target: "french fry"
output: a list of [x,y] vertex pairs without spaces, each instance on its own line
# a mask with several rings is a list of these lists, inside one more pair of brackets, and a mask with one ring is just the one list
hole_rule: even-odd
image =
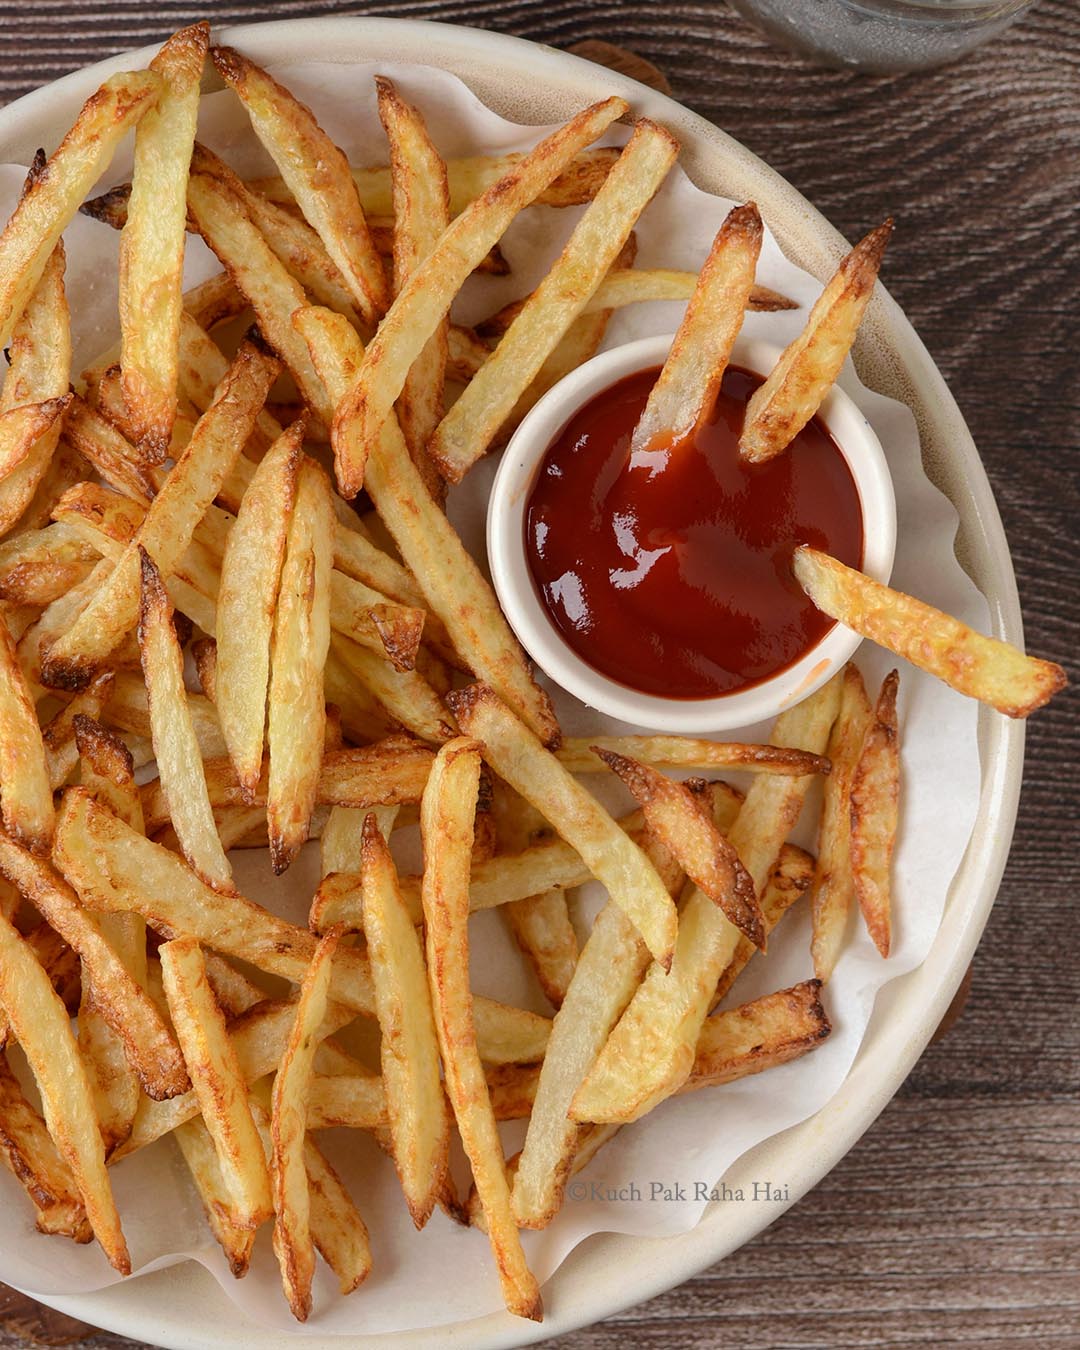
[[280,1268],[284,1290],[295,1319],[305,1322],[311,1311],[311,1287],[316,1259],[310,1229],[310,1197],[304,1157],[306,1129],[306,1103],[317,1045],[317,1032],[325,1018],[333,957],[340,940],[340,930],[333,930],[320,940],[301,985],[295,1018],[273,1086],[271,1125],[272,1146],[271,1175],[275,1217],[273,1244]]
[[237,1213],[234,1199],[225,1179],[212,1136],[201,1118],[194,1118],[178,1125],[173,1134],[200,1197],[209,1227],[225,1255],[234,1278],[241,1278],[248,1272],[256,1234],[251,1228],[239,1225],[234,1218]]
[[412,274],[395,299],[361,363],[344,399],[337,406],[332,433],[340,491],[349,498],[363,485],[365,464],[402,388],[409,369],[433,333],[469,274],[503,233],[515,216],[544,190],[579,150],[600,135],[628,107],[620,98],[610,98],[582,112],[532,150],[455,219],[423,263]]
[[211,55],[218,73],[239,97],[260,140],[270,154],[307,219],[319,235],[346,282],[367,323],[374,327],[390,300],[383,266],[372,244],[365,216],[344,155],[323,132],[312,113],[267,73],[231,47],[213,47]]
[[281,436],[257,467],[228,536],[221,571],[217,618],[217,657],[220,679],[217,709],[225,739],[242,791],[252,795],[261,771],[275,609],[302,452],[304,423],[301,419]]
[[48,863],[27,852],[8,837],[0,833],[0,869],[81,958],[83,979],[93,992],[95,1007],[122,1041],[127,1058],[148,1095],[157,1099],[170,1096],[187,1089],[186,1075],[179,1049],[157,1010],[125,966],[113,946],[104,939],[99,922],[82,908],[74,892]]
[[136,440],[151,463],[162,462],[168,453],[176,409],[179,331],[186,216],[186,184],[197,119],[202,72],[209,41],[209,24],[205,20],[173,34],[149,65],[163,83],[156,105],[147,111],[136,129],[132,187],[119,255],[122,385],[128,419]]
[[331,575],[331,621],[334,627],[346,637],[373,652],[384,654],[396,671],[405,672],[415,669],[417,655],[427,615],[424,609],[400,605],[388,600],[373,589],[335,569]]
[[565,769],[576,774],[602,772],[610,766],[593,752],[593,748],[631,757],[641,763],[658,767],[709,771],[719,768],[733,768],[792,776],[829,773],[828,758],[784,746],[721,742],[677,736],[650,735],[644,736],[565,737],[556,754]]
[[155,102],[161,89],[161,78],[150,70],[113,75],[89,98],[56,152],[38,170],[0,236],[0,347],[6,346],[42,275],[48,259],[88,191],[107,166],[121,138]]
[[[148,692],[140,676],[132,672],[118,671],[114,677],[109,698],[102,720],[121,731],[149,738],[152,733]],[[188,717],[191,721],[201,756],[215,759],[227,753],[222,731],[215,708],[205,696],[184,690],[184,699]]]
[[75,395],[65,415],[64,441],[83,456],[114,490],[146,508],[154,495],[155,486],[149,471],[136,450],[116,427],[99,411],[93,408],[79,395]]
[[[605,179],[620,152],[615,146],[581,151],[535,200],[537,204],[558,207],[581,205],[590,201]],[[446,164],[450,195],[450,211],[456,216],[525,157],[518,152],[499,156],[483,155],[451,159]],[[352,167],[351,172],[365,211],[370,218],[392,216],[394,211],[392,173],[390,168]],[[266,178],[252,181],[250,186],[275,201],[287,204],[295,200],[282,178]]]
[[827,751],[832,768],[825,781],[818,839],[818,856],[811,901],[813,926],[811,949],[816,977],[824,983],[829,980],[840,952],[854,891],[854,881],[851,868],[850,797],[852,777],[871,718],[871,709],[860,672],[850,662],[844,672],[840,709],[831,733]]
[[408,731],[433,744],[440,744],[454,734],[453,721],[443,701],[423,676],[416,670],[399,671],[383,656],[352,642],[338,632],[332,636],[332,660],[340,666],[350,680],[357,680],[374,696],[389,715]]
[[882,956],[888,957],[891,943],[891,897],[890,870],[898,823],[900,770],[898,726],[896,704],[899,676],[895,669],[886,676],[866,730],[860,753],[852,771],[850,786],[850,863],[855,892],[869,933]]
[[[370,465],[365,485],[405,561],[422,586],[427,605],[445,625],[454,646],[475,673],[486,680],[521,715],[546,744],[555,743],[560,735],[550,700],[533,680],[524,656],[506,622],[490,588],[439,507],[430,497],[401,437],[394,418],[387,419]],[[361,346],[355,332],[329,311],[309,307],[293,318],[296,326],[311,346],[312,354],[332,400],[342,399],[360,360]]]
[[144,827],[142,807],[134,777],[134,767],[131,754],[122,741],[92,717],[81,715],[73,719],[77,749],[82,763],[81,784],[94,798],[140,834]]
[[[379,115],[389,142],[394,212],[393,263],[395,295],[427,255],[451,222],[446,166],[430,137],[421,114],[399,95],[391,81],[376,76]],[[397,413],[404,439],[432,497],[440,501],[445,495],[445,483],[428,453],[428,445],[444,414],[444,382],[448,351],[449,318],[444,317],[411,367],[397,403]]]
[[183,296],[184,310],[199,326],[208,332],[220,324],[237,317],[248,307],[248,301],[227,270],[223,270],[185,292]]
[[762,221],[754,202],[733,208],[718,231],[667,357],[631,437],[629,467],[635,467],[635,457],[688,440],[710,416],[750,297],[763,233]]
[[594,747],[598,755],[621,780],[643,808],[647,825],[674,855],[695,885],[719,906],[731,923],[760,948],[765,941],[761,914],[757,904],[754,885],[734,850],[714,824],[707,810],[686,786],[664,776],[658,770],[615,752]]
[[142,581],[138,633],[148,697],[153,746],[162,787],[169,804],[170,815],[185,857],[202,878],[219,889],[232,890],[232,872],[214,824],[199,748],[187,706],[183,677],[183,659],[172,622],[172,611],[157,569],[145,550],[140,550]]
[[12,604],[44,607],[85,578],[98,558],[96,550],[67,525],[57,523],[41,528],[29,529],[0,542],[0,600]]
[[252,220],[245,199],[245,189],[234,173],[212,152],[197,143],[193,152],[188,189],[188,205],[200,234],[232,276],[254,310],[262,334],[287,365],[306,403],[326,426],[333,416],[333,409],[313,368],[305,345],[292,330],[289,316],[308,303],[304,290],[275,255]]
[[92,1094],[73,1036],[67,1011],[29,946],[6,918],[0,916],[0,1002],[33,1072],[40,1092],[45,1123],[60,1155],[72,1173],[94,1233],[111,1264],[120,1274],[130,1274],[131,1264],[105,1165],[104,1146],[97,1122]]
[[958,692],[977,699],[1009,717],[1023,718],[1044,704],[1067,684],[1065,672],[1055,663],[1028,656],[1009,643],[981,635],[959,621],[923,602],[876,582],[819,551],[805,546],[796,549],[794,561],[795,577],[818,609],[948,684]]
[[236,356],[226,386],[211,409],[198,422],[192,440],[172,469],[149,508],[134,541],[129,545],[109,578],[69,630],[50,650],[42,673],[47,682],[64,688],[84,685],[134,623],[138,612],[140,579],[138,547],[144,548],[164,578],[169,576],[189,545],[195,530],[246,439],[279,367],[277,362],[245,342]]
[[5,831],[37,853],[47,853],[52,837],[55,817],[47,756],[31,693],[20,667],[17,650],[4,618],[0,615],[0,811]]
[[830,1034],[831,1025],[820,1000],[820,981],[813,979],[707,1018],[699,1034],[692,1070],[683,1087],[684,1092],[722,1084],[789,1061],[815,1048]]
[[448,702],[464,732],[482,741],[485,761],[553,824],[563,839],[570,844],[638,929],[660,966],[670,965],[677,925],[675,906],[647,857],[619,828],[603,808],[559,763],[486,685],[474,685],[448,695]]
[[496,348],[440,424],[430,444],[430,452],[445,477],[456,483],[484,452],[548,356],[615,261],[637,219],[658,188],[677,156],[678,144],[668,131],[645,119],[640,120],[631,139],[572,234],[561,255],[529,299]]
[[0,533],[11,529],[31,504],[50,464],[59,439],[63,417],[70,404],[71,343],[70,318],[64,286],[65,252],[59,240],[49,257],[25,309],[15,322],[8,349],[9,366],[0,401]]
[[518,1316],[542,1320],[542,1306],[538,1284],[526,1265],[512,1209],[500,1142],[477,1047],[469,985],[467,920],[473,820],[481,766],[477,744],[463,737],[444,745],[436,759],[421,805],[421,829],[425,859],[423,892],[428,974],[447,1091],[485,1215],[507,1309]]
[[315,1246],[338,1278],[339,1290],[342,1295],[349,1295],[362,1284],[372,1269],[372,1257],[367,1229],[356,1206],[337,1173],[310,1136],[305,1140],[304,1155],[310,1199],[310,1232]]
[[[186,308],[181,313],[179,340],[179,382],[182,392],[198,412],[205,412],[213,403],[217,389],[228,374],[228,360],[208,332]],[[264,453],[282,433],[282,427],[265,406],[259,413],[248,443],[248,450]],[[245,469],[252,473],[255,467],[242,458],[235,465],[222,487],[223,498],[232,487],[238,488],[232,509],[236,511],[249,479],[240,480],[239,476]],[[242,295],[238,297],[240,310],[246,309],[246,300]]]
[[78,750],[75,737],[75,719],[80,716],[99,716],[109,696],[114,678],[113,671],[104,671],[83,691],[75,696],[54,715],[41,729],[51,787],[55,792],[67,781],[78,760]]
[[255,1230],[274,1213],[264,1151],[250,1113],[246,1088],[234,1048],[226,1030],[224,1018],[208,982],[201,948],[196,938],[184,937],[165,942],[159,949],[165,995],[204,1122],[214,1142],[223,1180],[235,1205],[233,1221],[237,1227]]
[[275,873],[284,872],[307,838],[308,828],[317,797],[326,720],[323,674],[330,642],[330,593],[331,549],[334,525],[328,478],[315,462],[305,458],[298,467],[294,507],[289,524],[272,639],[267,737],[270,757],[267,814],[271,858]]
[[[760,897],[766,939],[788,909],[811,887],[815,869],[815,860],[813,856],[795,845],[785,844],[782,848],[775,868]],[[740,937],[729,962],[720,976],[711,1002],[714,1007],[724,998],[745,966],[758,949],[744,937]]]
[[80,1243],[90,1242],[93,1237],[74,1176],[50,1137],[44,1121],[27,1099],[4,1054],[0,1054],[0,1159],[24,1189],[37,1210],[36,1225],[40,1232],[66,1236]]
[[739,446],[741,457],[752,463],[762,463],[783,452],[818,409],[835,380],[851,348],[873,289],[893,225],[891,218],[865,236],[843,260],[812,309],[802,332],[784,351],[770,375],[754,393],[747,405]]
[[395,867],[374,815],[368,815],[363,824],[361,889],[363,929],[371,962],[376,1005],[381,1033],[381,1065],[394,1160],[413,1222],[419,1230],[429,1219],[448,1166],[449,1119],[440,1076],[439,1050],[422,950],[411,918],[400,896]]

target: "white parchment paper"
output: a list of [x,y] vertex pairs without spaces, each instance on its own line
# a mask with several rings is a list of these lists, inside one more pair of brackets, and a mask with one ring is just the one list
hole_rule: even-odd
[[[975,705],[903,664],[900,703],[904,739],[901,831],[895,858],[895,949],[888,962],[880,959],[857,923],[824,997],[835,1030],[813,1055],[755,1078],[665,1103],[644,1121],[623,1131],[589,1166],[548,1231],[524,1234],[527,1255],[540,1280],[546,1280],[580,1241],[598,1230],[652,1236],[685,1232],[698,1222],[707,1203],[704,1193],[747,1148],[815,1113],[841,1086],[860,1044],[879,988],[922,963],[938,931],[945,899],[974,823],[980,779]],[[250,1275],[235,1282],[211,1237],[174,1146],[168,1139],[115,1167],[113,1182],[137,1273],[189,1258],[202,1263],[249,1318],[276,1329],[311,1335],[375,1333],[442,1325],[490,1313],[502,1305],[486,1238],[435,1214],[423,1234],[414,1233],[391,1165],[365,1133],[335,1131],[323,1136],[327,1150],[353,1192],[371,1233],[375,1269],[364,1288],[343,1300],[322,1264],[316,1281],[314,1314],[304,1329],[295,1326],[285,1306],[267,1232],[261,1233]],[[281,78],[311,106],[354,163],[386,163],[387,151],[375,107],[372,75],[387,73],[423,111],[441,151],[448,156],[528,148],[543,129],[518,127],[491,113],[455,76],[425,67],[306,64],[281,67]],[[985,629],[988,607],[953,555],[957,512],[923,473],[914,421],[907,409],[862,387],[849,361],[839,381],[865,414],[885,448],[896,488],[900,527],[894,583]],[[6,1281],[43,1295],[95,1290],[117,1279],[96,1247],[82,1248],[35,1232],[31,1208],[8,1173],[0,1175],[0,1271]],[[65,235],[78,369],[116,338],[116,235],[99,223],[78,216]],[[640,221],[638,265],[698,269],[731,202],[702,193],[676,168]],[[514,224],[504,243],[514,274],[472,279],[455,312],[467,322],[526,292],[561,246],[580,211],[532,208]],[[476,991],[549,1012],[494,911],[475,916],[471,930]],[[737,985],[736,1003],[812,976],[807,907],[796,906],[764,957],[756,957]],[[311,845],[285,879],[274,880],[263,851],[241,855],[236,879],[249,896],[302,923],[317,880],[317,849]],[[783,345],[799,331],[819,284],[787,261],[767,232],[758,279],[802,302],[799,312],[747,315],[745,332]],[[205,98],[199,135],[242,173],[273,171],[231,93]],[[449,509],[472,552],[483,558],[486,501],[494,464],[482,463],[453,497]],[[611,322],[606,346],[676,328],[682,306],[652,303],[623,309]],[[558,714],[570,735],[621,729],[553,688]],[[872,691],[895,660],[865,643],[857,657]],[[25,170],[0,165],[0,212],[5,218],[15,204]],[[188,285],[219,269],[200,241],[191,242],[186,268]],[[812,844],[817,805],[812,797],[800,826],[800,839]],[[120,155],[101,187],[126,180],[130,151]],[[524,1125],[506,1126],[507,1153],[520,1148]],[[581,895],[582,912],[593,913],[598,896]],[[745,729],[747,739],[768,734],[761,725]]]

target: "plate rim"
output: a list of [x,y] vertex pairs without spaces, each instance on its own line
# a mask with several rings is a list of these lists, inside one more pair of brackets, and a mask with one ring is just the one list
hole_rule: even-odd
[[[983,709],[978,723],[983,779],[973,836],[949,894],[941,928],[923,965],[889,983],[879,994],[863,1046],[839,1092],[817,1113],[743,1154],[724,1177],[733,1185],[782,1171],[784,1157],[802,1151],[802,1168],[788,1202],[711,1206],[694,1229],[680,1235],[650,1240],[605,1232],[582,1242],[544,1287],[545,1322],[533,1325],[500,1312],[439,1328],[350,1337],[355,1344],[402,1347],[437,1344],[491,1350],[555,1337],[644,1301],[690,1278],[748,1241],[810,1190],[842,1158],[884,1109],[923,1050],[960,983],[988,918],[1012,841],[1023,765],[1024,725]],[[435,66],[454,72],[497,111],[522,123],[559,120],[561,108],[615,92],[631,99],[635,112],[661,120],[684,139],[683,167],[700,187],[738,198],[756,197],[786,255],[823,280],[849,246],[827,220],[774,170],[725,132],[666,95],[567,52],[502,33],[424,20],[329,15],[214,28],[214,39],[247,45],[264,62],[388,60]],[[1022,644],[1022,624],[1012,560],[989,482],[961,413],[922,341],[889,293],[879,286],[854,354],[860,376],[871,389],[896,390],[916,415],[925,467],[961,514],[956,552],[990,605],[993,634]],[[244,1318],[203,1267],[188,1260],[93,1293],[37,1299],[109,1330],[180,1350],[225,1346],[296,1346],[297,1332],[275,1333]],[[149,62],[158,42],[102,60],[41,87],[0,110],[0,155],[18,157],[50,121],[66,127],[83,99],[110,73]],[[526,88],[507,89],[506,68],[526,64],[540,79]],[[338,1346],[343,1338],[312,1330],[304,1344]],[[902,1022],[891,1005],[906,1005]]]

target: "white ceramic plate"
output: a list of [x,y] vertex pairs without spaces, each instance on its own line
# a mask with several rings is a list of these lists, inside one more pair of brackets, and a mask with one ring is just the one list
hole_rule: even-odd
[[[699,187],[740,200],[756,199],[789,258],[824,280],[846,249],[844,241],[807,202],[767,166],[719,130],[655,91],[564,53],[493,33],[414,21],[328,18],[229,28],[214,35],[267,64],[289,60],[417,62],[454,71],[496,112],[520,123],[548,123],[567,117],[584,103],[609,93],[624,94],[638,111],[668,124],[684,144],[681,163]],[[1013,829],[1022,768],[1023,725],[982,710],[979,725],[982,786],[975,829],[932,950],[922,967],[889,983],[879,996],[864,1043],[844,1086],[818,1114],[743,1155],[724,1179],[751,1192],[753,1177],[788,1177],[791,1202],[799,1200],[848,1150],[884,1108],[927,1043],[962,978],[985,924],[1003,870]],[[596,1321],[689,1278],[755,1236],[784,1209],[773,1201],[714,1204],[693,1231],[654,1241],[601,1233],[579,1246],[545,1287],[545,1322],[535,1327],[501,1313],[434,1331],[350,1338],[356,1345],[468,1347],[472,1350],[527,1344]],[[907,404],[916,414],[927,473],[954,502],[960,516],[959,556],[990,604],[994,634],[1017,643],[1023,638],[1017,593],[1004,533],[978,454],[953,399],[923,345],[895,303],[879,287],[854,354],[864,383]],[[91,1294],[49,1301],[60,1310],[144,1342],[175,1347],[295,1348],[298,1336],[274,1334],[243,1319],[204,1270],[190,1262]],[[0,111],[0,161],[28,162],[38,144],[54,144],[93,89],[112,72],[148,63],[157,48],[144,48],[75,73]],[[304,1337],[305,1343],[338,1346],[339,1339]]]

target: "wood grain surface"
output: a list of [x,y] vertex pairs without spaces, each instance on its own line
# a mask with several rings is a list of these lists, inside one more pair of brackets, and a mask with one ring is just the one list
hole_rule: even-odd
[[[405,0],[366,5],[265,0],[261,5],[134,0],[28,0],[0,5],[0,99],[7,100],[106,55],[154,40],[199,16],[225,22],[343,12],[411,15],[490,28],[563,47],[595,39],[626,46],[660,67],[678,99],[725,128],[787,177],[851,239],[890,212],[899,220],[885,275],[954,390],[985,461],[1012,547],[1031,648],[1076,670],[1080,591],[1077,581],[1080,388],[1076,314],[1080,299],[1080,20],[1074,0],[1043,0],[1008,34],[955,67],[900,78],[822,71],[773,47],[716,0]],[[957,1025],[928,1051],[869,1134],[815,1191],[748,1247],[674,1291],[558,1342],[564,1350],[901,1346],[913,1344],[1080,1347],[1080,944],[1075,875],[1080,848],[1077,695],[1068,692],[1030,724],[1024,792],[1011,859],[974,967],[970,999]],[[32,1325],[22,1304],[0,1336],[0,1348],[54,1343],[84,1334],[49,1315]],[[98,1333],[79,1343],[97,1350],[131,1343]],[[0,1301],[0,1327],[15,1313]]]

